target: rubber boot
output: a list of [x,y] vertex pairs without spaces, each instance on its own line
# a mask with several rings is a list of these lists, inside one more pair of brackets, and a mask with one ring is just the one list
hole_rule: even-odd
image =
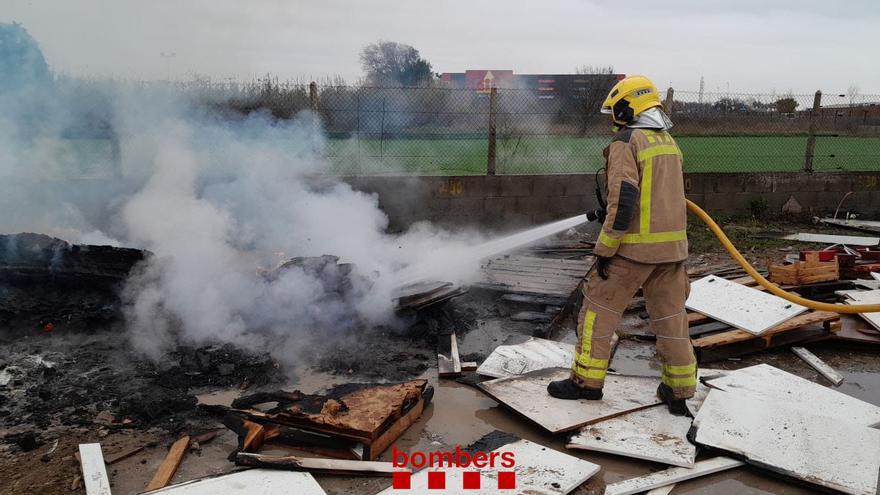
[[685,416],[690,414],[686,406],[686,399],[676,399],[672,390],[668,385],[661,383],[658,388],[657,395],[663,402],[667,404],[670,414],[677,416]]
[[580,387],[570,379],[565,379],[551,382],[547,388],[548,393],[555,398],[569,400],[585,399],[590,400],[600,400],[603,396],[602,389],[596,389]]

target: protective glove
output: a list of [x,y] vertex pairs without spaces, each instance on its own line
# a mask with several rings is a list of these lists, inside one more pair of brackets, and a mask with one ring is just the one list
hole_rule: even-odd
[[596,261],[596,271],[600,278],[604,280],[608,280],[608,274],[607,269],[610,264],[612,258],[609,257],[597,256]]

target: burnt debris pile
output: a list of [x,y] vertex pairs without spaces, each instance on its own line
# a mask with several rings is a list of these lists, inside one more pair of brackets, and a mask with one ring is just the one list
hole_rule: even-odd
[[96,321],[109,321],[119,316],[121,308],[120,291],[121,285],[137,264],[149,256],[148,252],[136,249],[105,246],[77,245],[44,234],[22,233],[11,235],[0,235],[0,327],[28,327],[39,325],[50,331],[59,326],[77,326]]

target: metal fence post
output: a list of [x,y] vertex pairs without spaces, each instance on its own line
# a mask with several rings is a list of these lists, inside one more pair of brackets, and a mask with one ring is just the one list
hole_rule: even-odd
[[496,174],[496,125],[497,103],[497,88],[493,87],[490,89],[489,104],[488,142],[487,175],[492,176]]
[[312,81],[309,85],[309,94],[310,108],[312,112],[317,113],[318,111],[318,90],[316,82]]
[[813,172],[813,159],[815,146],[817,119],[820,111],[822,94],[821,90],[817,90],[815,94],[813,106],[810,115],[810,120],[805,154],[804,171],[809,172]]
[[673,111],[674,97],[674,89],[670,86],[667,91],[665,100],[663,104],[664,109],[666,113],[671,115]]

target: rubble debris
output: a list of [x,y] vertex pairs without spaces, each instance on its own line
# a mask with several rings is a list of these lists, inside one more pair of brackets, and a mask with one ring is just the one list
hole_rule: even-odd
[[840,277],[839,269],[836,257],[830,261],[820,261],[818,253],[813,252],[806,254],[805,261],[796,261],[790,264],[770,264],[768,269],[770,273],[769,281],[777,284],[792,285],[797,286],[829,281],[837,281]]
[[[481,491],[474,493],[504,493],[505,490],[498,490],[499,472],[512,470],[515,474],[516,493],[567,494],[574,490],[593,476],[600,470],[600,466],[527,440],[519,440],[494,450],[492,452],[512,452],[517,463],[513,468],[507,469],[498,465],[479,469]],[[428,488],[428,472],[445,471],[445,485],[450,492],[457,493],[463,485],[463,473],[474,468],[447,467],[441,466],[423,469],[411,476],[411,487],[406,493],[430,495],[439,491]],[[401,492],[390,487],[376,495],[391,495]],[[467,489],[460,493],[468,493]]]
[[711,388],[723,391],[736,391],[760,398],[772,404],[802,410],[806,413],[821,416],[838,421],[843,421],[866,426],[880,426],[880,407],[855,398],[835,390],[812,382],[767,364],[761,364],[728,372],[722,376],[705,381]]
[[536,370],[555,367],[565,367],[570,366],[574,359],[574,345],[533,337],[525,342],[514,345],[503,345],[496,347],[477,369],[477,374],[497,378],[520,375]]
[[437,356],[438,368],[438,373],[439,377],[456,377],[461,376],[462,371],[462,367],[458,349],[456,334],[453,332],[446,336],[444,335],[438,336],[438,352]]
[[360,475],[391,476],[393,472],[407,470],[402,468],[395,468],[391,462],[330,459],[300,457],[292,456],[276,456],[239,452],[235,458],[235,464],[241,466],[271,469],[278,469],[296,471],[306,471],[325,474],[348,475]]
[[451,282],[421,282],[399,288],[393,295],[393,299],[396,311],[420,311],[429,307],[449,300],[467,293],[466,289],[454,286]]
[[549,323],[554,319],[554,315],[546,312],[522,311],[511,315],[510,319],[514,321],[521,321],[539,323]]
[[633,478],[607,485],[605,491],[605,495],[631,495],[657,488],[738,467],[743,466],[744,462],[726,457],[716,457],[695,463],[694,468],[676,467],[653,473],[637,478]]
[[675,483],[650,490],[646,492],[646,495],[669,495],[676,485]]
[[804,312],[808,308],[794,304],[774,295],[761,292],[721,278],[711,275],[691,283],[691,291],[686,303],[686,307],[753,334],[758,335],[775,326]]
[[190,442],[190,436],[184,435],[172,444],[169,451],[145,489],[147,491],[155,490],[167,486],[173,477],[180,465],[189,448]]
[[304,472],[258,469],[248,469],[236,472],[193,480],[149,492],[148,495],[249,495],[253,494],[268,495],[326,495],[326,493],[315,480],[310,473]]
[[574,430],[593,423],[628,412],[652,406],[661,403],[656,395],[657,381],[654,377],[610,375],[606,376],[603,401],[577,400],[565,400],[553,398],[547,393],[546,388],[550,381],[564,379],[570,377],[570,368],[547,368],[517,376],[505,377],[479,383],[478,387],[495,400],[536,423],[552,433],[559,433]]
[[711,383],[712,379],[726,375],[728,371],[724,370],[705,368],[698,368],[697,373],[698,380],[694,396],[686,401],[686,405],[691,416],[692,417],[696,415],[702,403],[708,395],[712,388],[706,383]]
[[742,457],[749,463],[808,483],[854,495],[875,495],[878,490],[878,473],[880,469],[880,431],[839,417],[835,418],[808,413],[807,410],[820,405],[815,403],[796,408],[737,389],[727,391],[711,390],[694,421],[695,432],[694,439],[697,444]]
[[692,343],[699,363],[705,363],[712,362],[743,355],[780,346],[798,343],[814,342],[832,337],[841,328],[840,315],[836,313],[820,311],[812,311],[805,314],[801,314],[781,323],[757,336],[744,330],[734,329],[718,332],[692,339]]
[[691,418],[684,416],[673,416],[664,405],[660,405],[628,413],[586,426],[573,435],[566,444],[566,448],[595,451],[651,461],[676,466],[693,467],[697,448],[687,440],[687,433],[691,426]]
[[843,377],[814,354],[805,348],[801,347],[792,347],[791,350],[794,353],[828,380],[834,385],[838,386],[842,384],[844,380]]
[[863,349],[868,349],[869,347],[880,346],[880,331],[869,325],[861,317],[854,315],[841,315],[841,328],[833,337],[831,341],[849,344],[856,344]]
[[141,250],[106,246],[72,245],[63,240],[40,234],[24,233],[0,236],[0,328],[13,329],[38,327],[48,332],[70,329],[86,329],[95,322],[108,322],[121,317],[121,302],[118,289],[137,264],[148,257],[149,253]]
[[110,485],[100,444],[97,443],[79,444],[79,455],[83,478],[87,495],[111,495]]
[[[351,458],[352,442],[364,444],[362,459],[373,460],[418,419],[433,395],[433,390],[424,379],[389,385],[347,384],[334,387],[324,395],[309,395],[295,392],[272,396],[260,393],[256,398],[246,397],[238,399],[237,404],[250,406],[277,401],[277,406],[265,412],[254,409],[231,409],[223,423],[239,434],[239,449],[246,452],[258,449],[267,437],[275,438],[285,435],[288,444],[296,444],[299,439],[307,447],[319,447],[330,455]],[[289,429],[274,429],[275,425]],[[263,425],[262,429],[253,425]]]

